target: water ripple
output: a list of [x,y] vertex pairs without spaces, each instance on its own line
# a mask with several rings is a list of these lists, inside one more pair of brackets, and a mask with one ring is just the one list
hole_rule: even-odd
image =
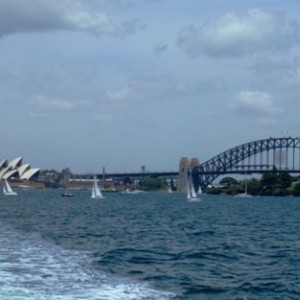
[[[200,204],[192,205],[186,201],[184,195],[175,193],[171,195],[152,193],[133,195],[110,194],[102,201],[92,201],[89,197],[89,193],[78,192],[72,200],[61,198],[53,192],[20,192],[18,199],[0,199],[0,221],[2,228],[1,243],[5,246],[0,254],[2,282],[7,286],[17,279],[24,294],[30,290],[41,291],[41,284],[52,288],[60,282],[67,288],[72,287],[71,281],[75,283],[79,299],[174,299],[178,300],[235,299],[248,300],[300,299],[300,242],[299,238],[300,224],[300,198],[268,198],[260,197],[242,200],[226,196],[206,196]],[[16,234],[10,237],[2,230],[6,226],[10,226]],[[82,290],[87,288],[90,293],[94,292],[96,296],[85,298]],[[29,258],[19,252],[20,244],[30,254]],[[63,298],[62,292],[57,290],[57,299],[72,299],[70,295]],[[58,272],[63,264],[66,274]],[[97,290],[96,285],[102,285],[102,293]],[[8,292],[0,289],[0,294]],[[39,299],[52,299],[45,296]],[[31,237],[37,233],[38,238]]]

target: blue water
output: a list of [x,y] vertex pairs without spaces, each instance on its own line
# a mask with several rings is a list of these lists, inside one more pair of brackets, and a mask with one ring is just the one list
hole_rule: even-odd
[[125,194],[107,193],[105,200],[92,200],[89,192],[75,192],[75,198],[62,198],[57,190],[40,190],[32,191],[20,190],[18,197],[0,197],[0,300],[7,300],[53,300],[101,299],[115,300],[214,299],[300,299],[300,198],[289,197],[285,198],[259,197],[240,199],[227,196],[214,196],[204,195],[202,202],[196,203],[188,203],[184,194],[151,193],[137,194]]

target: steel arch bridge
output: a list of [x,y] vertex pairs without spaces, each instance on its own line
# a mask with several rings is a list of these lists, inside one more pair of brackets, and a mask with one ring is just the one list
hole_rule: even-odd
[[192,173],[194,184],[198,189],[200,185],[203,190],[214,181],[218,176],[226,174],[235,173],[245,174],[248,173],[263,173],[271,171],[275,169],[279,172],[287,171],[290,173],[300,173],[300,138],[285,137],[279,138],[271,138],[246,143],[232,148],[193,168]]

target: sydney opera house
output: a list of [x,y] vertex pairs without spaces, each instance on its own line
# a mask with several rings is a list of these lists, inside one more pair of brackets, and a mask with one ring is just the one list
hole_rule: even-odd
[[3,160],[0,164],[0,180],[14,178],[14,179],[25,180],[30,180],[35,177],[39,175],[40,169],[38,168],[31,168],[30,164],[23,164],[23,159],[22,157],[18,157],[10,161],[6,160]]

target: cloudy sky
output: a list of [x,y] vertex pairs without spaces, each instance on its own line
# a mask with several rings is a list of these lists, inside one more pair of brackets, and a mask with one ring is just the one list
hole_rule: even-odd
[[100,172],[104,166],[107,172],[124,172],[139,171],[143,164],[150,171],[176,171],[182,156],[197,157],[204,161],[232,147],[251,141],[270,137],[297,136],[300,122],[300,7],[297,0],[110,0],[0,0],[0,57],[1,153],[2,159],[12,159],[20,155],[35,168],[63,170],[67,166],[75,173]]

